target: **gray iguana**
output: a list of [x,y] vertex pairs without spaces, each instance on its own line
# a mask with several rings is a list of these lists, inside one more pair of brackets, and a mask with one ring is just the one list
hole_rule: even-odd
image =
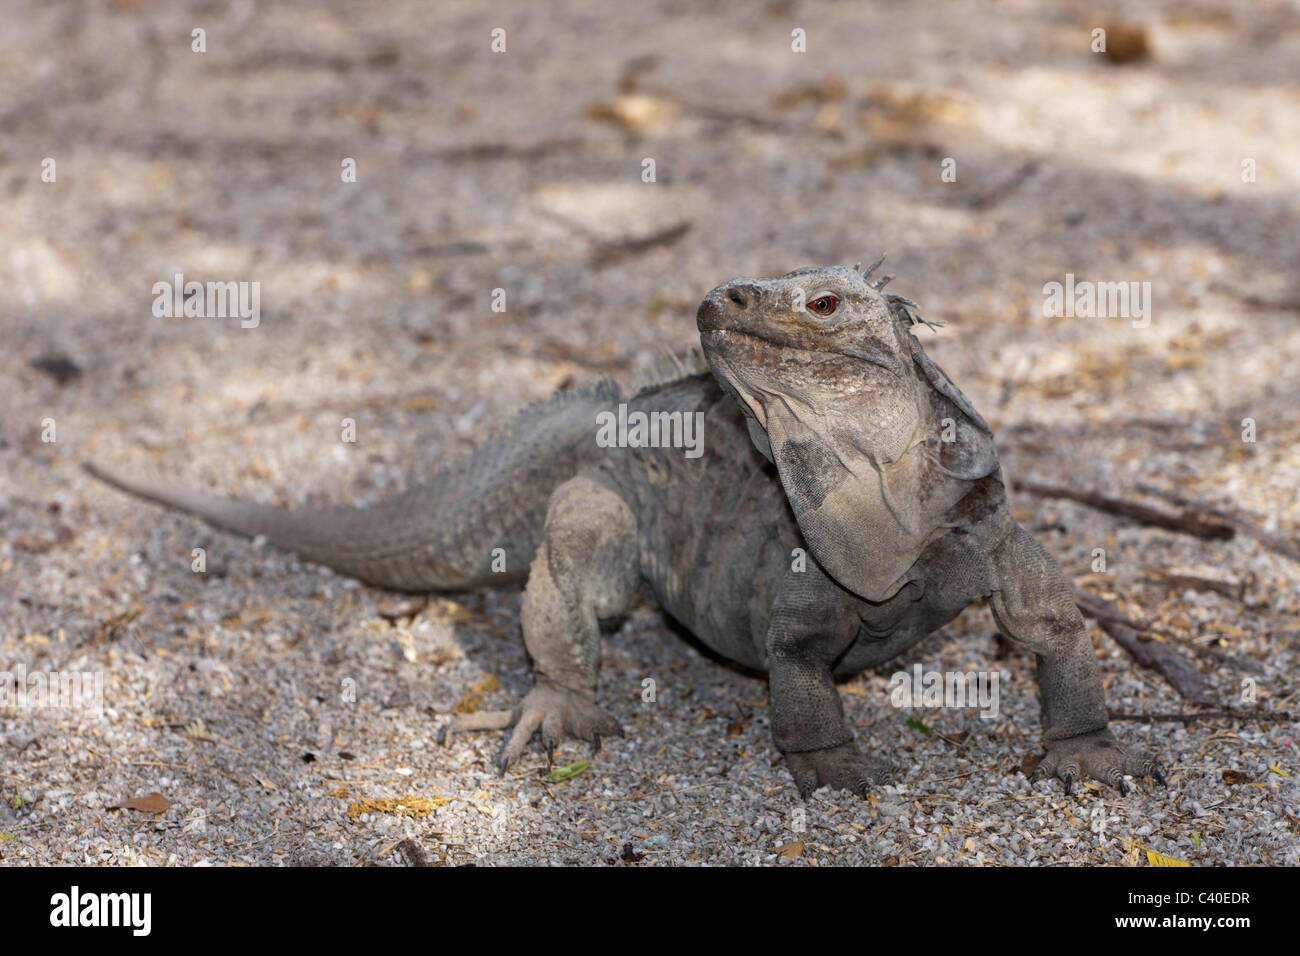
[[[195,514],[213,525],[251,535],[379,587],[417,592],[454,591],[526,580],[521,612],[524,641],[534,664],[535,682],[513,714],[513,729],[498,758],[502,773],[539,736],[548,756],[565,735],[596,742],[622,730],[596,703],[602,622],[623,615],[640,587],[708,647],[743,666],[768,671],[773,735],[802,796],[823,785],[860,792],[888,777],[892,766],[858,751],[834,681],[897,656],[976,601],[988,599],[1000,630],[1036,655],[1046,753],[1036,772],[1071,785],[1091,777],[1125,790],[1124,775],[1165,781],[1156,759],[1120,745],[1109,731],[1096,655],[1070,587],[1053,558],[1010,515],[990,428],[914,337],[916,303],[881,291],[886,279],[870,280],[874,268],[801,269],[776,279],[738,279],[710,291],[698,310],[697,323],[708,367],[623,397],[610,382],[563,394],[527,411],[435,479],[372,507],[288,510],[216,497],[87,468],[122,490]],[[704,429],[702,456],[636,442],[609,448],[595,441],[598,417],[623,402],[625,414],[698,415]],[[504,551],[506,573],[491,570],[495,548]]]

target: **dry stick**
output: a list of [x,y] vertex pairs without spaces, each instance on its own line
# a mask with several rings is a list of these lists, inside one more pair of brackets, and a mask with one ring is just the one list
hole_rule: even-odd
[[1189,500],[1171,491],[1146,484],[1140,484],[1139,489],[1146,493],[1161,497],[1180,507],[1196,509],[1225,523],[1230,527],[1258,541],[1266,548],[1296,561],[1300,561],[1300,544],[1293,540],[1263,529],[1236,512],[1203,506]]
[[[1119,621],[1140,630],[1168,638],[1188,651],[1242,671],[1261,675],[1266,669],[1256,661],[1226,653],[1215,648],[1197,644],[1163,629],[1136,624],[1120,612]],[[1255,579],[1253,574],[1247,575],[1236,588],[1229,582],[1218,581],[1187,575],[1176,575],[1158,571],[1148,571],[1146,579],[1165,586],[1210,590],[1241,600],[1249,607],[1254,608],[1244,597],[1247,585]]]
[[1143,576],[1153,583],[1173,589],[1187,589],[1212,592],[1246,604],[1246,590],[1254,575],[1245,575],[1238,582],[1209,578],[1198,575],[1166,572],[1159,570],[1148,570]]
[[685,236],[693,227],[693,220],[682,220],[648,234],[607,239],[583,223],[568,216],[551,211],[542,211],[545,217],[569,229],[590,242],[594,248],[589,260],[589,265],[596,267],[608,265],[625,257],[643,252],[656,246],[673,244]]
[[[1214,702],[1214,696],[1204,678],[1172,648],[1141,639],[1140,632],[1150,630],[1131,620],[1116,607],[1088,592],[1077,592],[1087,597],[1076,599],[1083,611],[1097,618],[1102,628],[1142,665],[1159,670],[1181,695],[1199,703]],[[1017,489],[1041,496],[1063,498],[1147,524],[1194,535],[1210,540],[1231,540],[1239,526],[1250,534],[1252,529],[1233,523],[1229,517],[1182,499],[1172,501],[1184,510],[1180,515],[1089,492],[1025,482],[1016,484]],[[1235,590],[1225,582],[1170,575],[1165,583],[1209,589],[1244,602],[1246,580]],[[1231,664],[1243,670],[1259,672],[1257,665],[1240,661],[1213,649],[1191,646],[1194,652]]]
[[1025,162],[1005,180],[986,191],[968,198],[966,202],[969,207],[979,210],[987,208],[999,202],[1018,188],[1038,170],[1040,162],[1036,159]]
[[614,240],[600,242],[590,261],[591,266],[603,266],[661,245],[669,245],[676,242],[683,237],[691,230],[693,223],[687,219],[646,235],[626,237]]
[[1098,624],[1123,649],[1141,665],[1156,671],[1184,698],[1194,703],[1207,706],[1217,703],[1217,697],[1208,681],[1184,656],[1171,646],[1143,638],[1141,625],[1127,617],[1119,608],[1093,593],[1076,589],[1075,600],[1083,613],[1097,620]]
[[1265,667],[1254,659],[1238,657],[1218,650],[1212,647],[1191,643],[1181,638],[1173,638],[1183,647],[1200,656],[1207,657],[1215,661],[1248,673],[1259,674],[1265,673]]
[[1188,504],[1180,515],[1090,492],[1028,482],[1015,482],[1015,488],[1038,496],[1062,498],[1075,501],[1097,509],[1146,524],[1211,540],[1231,540],[1236,530],[1232,525],[1206,511]]
[[1107,715],[1111,721],[1159,722],[1180,722],[1187,723],[1204,719],[1222,719],[1248,721],[1257,720],[1262,721],[1275,720],[1285,722],[1294,722],[1297,718],[1288,712],[1211,710],[1197,713],[1178,713],[1132,714],[1112,712]]

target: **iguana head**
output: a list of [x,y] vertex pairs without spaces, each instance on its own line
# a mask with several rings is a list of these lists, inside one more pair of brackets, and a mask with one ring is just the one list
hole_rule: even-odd
[[902,577],[929,541],[944,530],[947,511],[970,490],[971,483],[998,468],[989,427],[945,374],[927,357],[910,329],[921,320],[911,300],[881,292],[889,277],[870,281],[878,262],[868,270],[840,267],[800,269],[775,279],[737,279],[711,290],[696,314],[704,353],[717,380],[745,407],[754,444],[774,462],[800,528],[818,561],[844,586],[873,602],[886,599],[902,584]]

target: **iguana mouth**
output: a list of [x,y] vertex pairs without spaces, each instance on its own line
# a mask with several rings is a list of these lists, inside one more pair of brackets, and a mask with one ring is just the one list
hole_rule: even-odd
[[828,359],[836,357],[837,353],[822,349],[808,348],[774,340],[754,332],[733,327],[701,329],[700,338],[706,358],[712,353],[746,365],[768,365],[775,359],[780,360],[780,356],[786,356],[787,360],[796,353],[803,356],[822,356]]
[[820,357],[828,361],[841,361],[849,359],[877,367],[902,380],[897,366],[875,355],[868,350],[851,349],[844,351],[804,346],[776,340],[745,329],[720,327],[700,328],[700,339],[706,358],[713,353],[744,364],[760,365],[758,358],[746,360],[747,353],[761,358],[764,365],[770,363],[774,353],[788,356],[795,353],[811,358]]

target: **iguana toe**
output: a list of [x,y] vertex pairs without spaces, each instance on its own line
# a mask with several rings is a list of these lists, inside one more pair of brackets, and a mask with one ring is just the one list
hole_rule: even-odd
[[895,769],[892,765],[872,758],[860,752],[853,743],[816,751],[786,753],[785,758],[801,797],[805,800],[817,789],[823,786],[849,791],[864,797],[872,785],[886,782],[894,775]]
[[1129,790],[1124,776],[1131,776],[1140,782],[1151,777],[1163,786],[1167,785],[1164,771],[1154,756],[1148,753],[1130,750],[1119,743],[1107,729],[1098,732],[1051,742],[1048,746],[1048,752],[1030,778],[1031,782],[1055,776],[1063,781],[1066,794],[1070,794],[1076,781],[1091,779],[1107,784],[1124,794]]
[[622,730],[616,721],[591,701],[570,690],[539,680],[516,709],[514,727],[498,761],[502,771],[521,757],[533,736],[540,736],[549,764],[553,763],[556,742],[568,736],[594,742],[598,749],[601,737],[622,736]]

